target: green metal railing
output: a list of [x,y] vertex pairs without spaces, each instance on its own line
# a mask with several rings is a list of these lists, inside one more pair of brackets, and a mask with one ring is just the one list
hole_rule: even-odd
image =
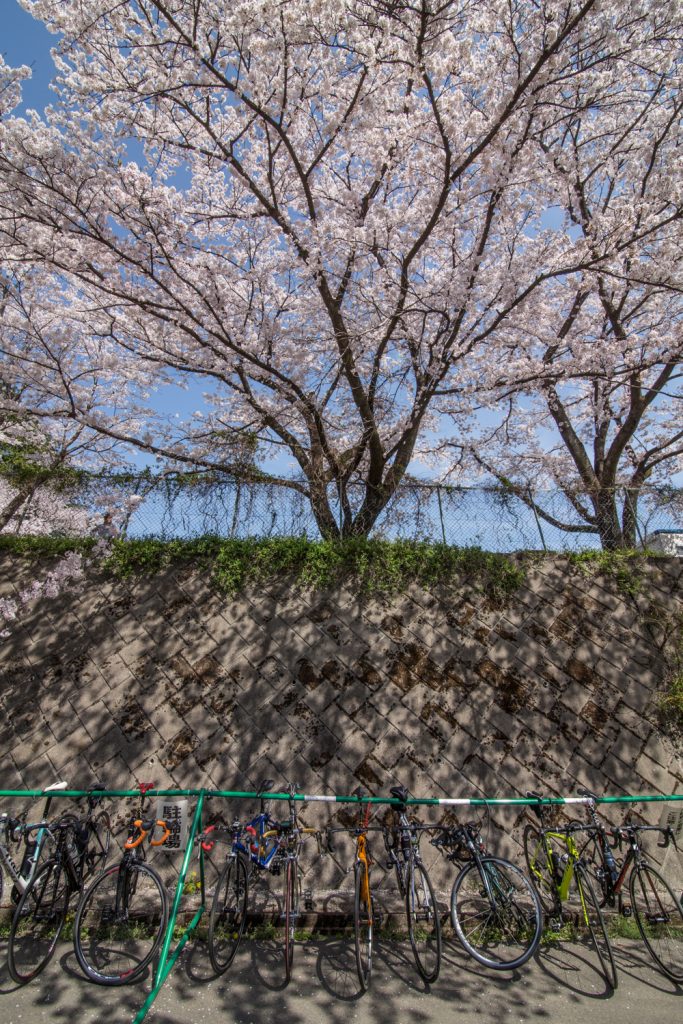
[[[189,789],[151,789],[146,791],[145,797],[196,797],[197,802],[188,835],[182,865],[151,991],[144,1003],[133,1019],[132,1024],[140,1024],[146,1016],[185,945],[199,923],[206,906],[204,859],[204,853],[201,843],[199,847],[201,903],[194,916],[181,935],[175,949],[171,950],[171,945],[189,866],[197,836],[201,833],[204,804],[207,798],[240,799],[258,800],[263,794],[252,791],[211,790],[203,788]],[[483,807],[504,806],[548,806],[586,804],[590,797],[573,797],[513,798],[408,798],[408,805],[433,806],[479,806]],[[306,794],[270,793],[266,795],[269,801],[288,801],[334,803],[365,803],[385,805],[398,805],[402,802],[392,797]],[[90,796],[94,790],[55,790],[32,789],[28,790],[0,790],[0,797],[15,798],[81,798]],[[596,797],[594,802],[602,804],[673,802],[683,800],[682,793],[669,795],[633,795]],[[120,798],[140,797],[140,789],[128,790],[96,790],[97,797]]]

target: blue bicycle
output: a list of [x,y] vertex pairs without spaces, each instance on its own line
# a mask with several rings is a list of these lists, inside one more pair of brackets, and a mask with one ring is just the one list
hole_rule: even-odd
[[299,901],[299,879],[298,858],[304,835],[315,834],[320,844],[319,830],[301,827],[298,823],[294,800],[296,786],[289,785],[289,817],[284,821],[277,821],[266,811],[264,794],[272,790],[274,780],[265,780],[257,790],[260,801],[260,813],[245,825],[235,820],[229,830],[230,850],[218,880],[212,903],[208,933],[208,951],[213,968],[218,975],[224,973],[233,961],[242,938],[246,923],[250,880],[255,872],[268,871],[275,875],[284,874],[284,949],[286,981],[291,977],[295,930]]

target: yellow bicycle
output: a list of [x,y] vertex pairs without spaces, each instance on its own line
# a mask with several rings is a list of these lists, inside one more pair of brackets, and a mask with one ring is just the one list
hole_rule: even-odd
[[[590,828],[579,821],[559,828],[545,828],[541,803],[531,808],[539,818],[540,826],[530,823],[526,825],[523,837],[524,853],[529,875],[552,926],[559,930],[567,919],[563,906],[568,899],[571,887],[575,883],[580,905],[579,926],[582,919],[598,958],[601,971],[609,987],[613,990],[617,989],[618,977],[612,949],[602,912],[585,864],[573,836]],[[536,793],[528,793],[527,797],[540,799]]]

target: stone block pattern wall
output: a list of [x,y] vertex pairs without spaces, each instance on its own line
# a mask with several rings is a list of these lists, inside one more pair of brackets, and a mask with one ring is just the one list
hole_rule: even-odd
[[[297,782],[303,792],[349,793],[360,784],[376,795],[400,781],[416,796],[519,796],[534,788],[548,795],[569,795],[586,785],[599,793],[675,793],[683,782],[681,760],[658,728],[657,699],[668,669],[663,652],[674,618],[683,616],[682,563],[674,558],[648,562],[639,594],[626,598],[611,577],[588,578],[559,557],[529,565],[526,584],[501,608],[473,588],[427,592],[415,587],[391,601],[362,598],[352,587],[305,593],[280,584],[231,599],[214,593],[207,578],[185,567],[128,583],[93,576],[66,595],[34,605],[0,645],[0,704],[4,726],[0,751],[0,784],[3,788],[40,787],[61,778],[82,789],[98,779],[111,789],[149,780],[161,786],[252,790],[263,777]],[[309,859],[311,889],[323,891],[348,883],[352,850],[341,845],[334,858]],[[516,810],[492,810],[488,846],[518,856],[523,814]],[[36,567],[5,555],[0,561],[0,596],[10,596],[33,578]],[[667,817],[680,828],[683,805],[638,805],[635,810],[656,823]],[[426,862],[437,869],[444,889],[453,871],[425,844]],[[309,805],[302,814],[309,824],[327,821],[326,805]],[[227,820],[248,808],[222,807]],[[350,812],[331,808],[337,822]]]

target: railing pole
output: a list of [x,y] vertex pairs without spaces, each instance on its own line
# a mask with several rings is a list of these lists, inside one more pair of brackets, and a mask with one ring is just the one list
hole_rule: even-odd
[[195,836],[200,831],[205,790],[201,789],[188,838],[180,874],[177,885],[172,909],[167,926],[153,988],[134,1020],[133,1024],[140,1024],[149,1010],[189,936],[196,926],[204,910],[204,901],[192,921],[181,938],[176,949],[169,959],[169,952],[178,911],[184,889],[189,864],[193,853]]

